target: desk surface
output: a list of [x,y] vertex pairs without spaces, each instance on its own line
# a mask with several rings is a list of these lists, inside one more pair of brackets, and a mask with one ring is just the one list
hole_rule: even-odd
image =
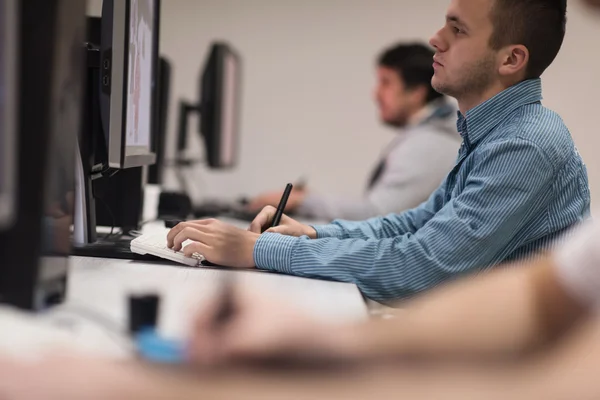
[[70,271],[67,302],[51,310],[45,314],[35,316],[5,308],[0,308],[0,324],[2,331],[0,338],[0,353],[8,353],[18,356],[36,356],[56,345],[112,357],[131,357],[131,349],[118,331],[125,331],[127,326],[127,295],[134,293],[156,292],[161,296],[159,331],[167,337],[182,339],[189,330],[189,325],[196,310],[215,294],[224,275],[234,274],[237,283],[263,296],[272,296],[275,301],[285,301],[313,316],[335,322],[367,319],[367,308],[356,285],[308,279],[258,271],[226,270],[182,267],[174,263],[154,263],[109,259],[73,257]]
[[272,296],[276,299],[285,300],[316,317],[331,320],[343,320],[363,318],[367,315],[366,306],[356,286],[349,284],[308,279],[254,270],[228,270],[182,267],[178,264],[165,262],[152,263],[122,260],[74,257],[69,286],[68,303],[99,311],[122,324],[126,322],[126,296],[132,293],[155,292],[161,295],[160,329],[164,334],[175,337],[182,337],[186,333],[191,317],[204,301],[217,294],[224,276],[232,274],[238,284],[263,295]]
[[[18,311],[5,307],[0,307],[0,324],[2,331],[0,338],[0,353],[10,353],[17,356],[36,356],[56,345],[113,357],[131,357],[131,350],[123,334],[127,326],[127,299],[130,294],[150,292],[158,293],[161,298],[158,330],[167,337],[183,339],[189,331],[189,325],[196,310],[216,293],[224,276],[234,274],[237,283],[264,296],[272,296],[275,301],[285,301],[313,316],[335,322],[360,320],[368,317],[367,307],[356,285],[302,278],[255,270],[227,270],[203,268],[191,268],[167,261],[155,262],[146,262],[99,258],[72,257],[68,288],[67,301],[62,305],[42,314],[35,315]],[[153,222],[145,225],[143,231],[148,232],[165,228],[162,222]],[[244,221],[226,220],[242,229],[249,225]],[[152,193],[146,204],[157,204],[157,193]],[[143,213],[152,220],[151,208]]]

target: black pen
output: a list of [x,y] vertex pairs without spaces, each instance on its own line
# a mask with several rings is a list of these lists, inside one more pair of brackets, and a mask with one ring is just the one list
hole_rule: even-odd
[[289,197],[294,186],[290,183],[288,183],[285,189],[281,199],[274,216],[271,227],[275,227],[279,225],[282,215],[283,214]]

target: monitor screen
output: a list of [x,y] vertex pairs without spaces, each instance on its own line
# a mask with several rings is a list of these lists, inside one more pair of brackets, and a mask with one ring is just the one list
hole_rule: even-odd
[[225,43],[215,42],[211,47],[210,53],[202,73],[200,84],[201,98],[200,102],[201,114],[200,132],[204,139],[209,168],[231,168],[236,165],[238,156],[242,82],[242,60],[238,52],[232,47]]
[[154,0],[131,0],[129,14],[129,45],[127,81],[127,98],[126,143],[126,155],[141,154],[147,154],[151,147],[152,96],[153,74],[153,46],[154,24]]
[[16,56],[15,48],[16,40],[16,29],[15,20],[16,0],[0,0],[0,227],[7,225],[14,214],[14,209],[16,193],[15,180],[16,169],[14,164],[16,160],[15,108],[16,98],[15,94],[16,70],[15,62]]
[[231,53],[227,53],[224,59],[223,78],[223,92],[221,110],[221,134],[220,159],[222,164],[227,166],[235,164],[237,153],[237,136],[239,108],[239,89],[240,85],[239,78],[239,67],[237,58]]

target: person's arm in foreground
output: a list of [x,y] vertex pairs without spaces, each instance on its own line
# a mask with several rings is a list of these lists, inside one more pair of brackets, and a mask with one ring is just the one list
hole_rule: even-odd
[[84,398],[90,400],[127,400],[135,398],[154,399],[283,399],[329,399],[333,398],[358,399],[384,397],[398,397],[432,399],[509,399],[518,400],[543,399],[591,399],[600,396],[600,381],[596,378],[600,363],[600,319],[593,319],[577,330],[558,346],[541,356],[515,362],[478,364],[366,365],[362,368],[296,372],[287,370],[266,372],[257,369],[241,371],[207,370],[203,373],[191,374],[180,371],[164,370],[133,363],[126,364],[86,358],[50,358],[40,362],[25,364],[0,358],[0,399],[5,400],[71,400]]
[[558,337],[586,312],[584,306],[573,298],[558,282],[551,258],[546,257],[531,265],[519,265],[448,284],[406,303],[393,319],[379,319],[349,324],[331,324],[318,321],[286,305],[284,301],[240,288],[234,294],[236,313],[233,319],[217,334],[209,328],[217,308],[215,304],[206,306],[197,318],[193,341],[196,358],[208,362],[244,359],[279,357],[361,359],[399,358],[404,356],[437,357],[457,355],[471,357],[498,355],[514,355],[543,346]]
[[347,350],[360,356],[383,357],[394,354],[438,357],[451,355],[464,356],[514,355],[533,350],[546,345],[562,335],[585,313],[584,305],[571,296],[557,279],[556,270],[550,257],[546,257],[534,263],[513,266],[455,282],[405,304],[405,308],[398,312],[396,318],[389,320],[376,320],[348,331]]
[[258,295],[243,288],[235,291],[236,315],[218,336],[207,329],[217,307],[209,305],[198,315],[194,337],[194,346],[198,359],[219,360],[260,357],[285,356],[363,359],[395,358],[409,355],[439,357],[455,355],[475,357],[495,355],[512,356],[535,350],[551,343],[567,331],[595,305],[600,303],[600,247],[597,242],[600,235],[600,223],[588,222],[577,229],[550,253],[536,260],[503,267],[491,272],[449,283],[402,305],[395,318],[373,320],[361,323],[336,325],[319,322],[285,305],[281,300]]
[[388,353],[433,355],[458,354],[514,354],[537,349],[550,343],[574,326],[577,321],[600,306],[600,222],[589,221],[578,227],[548,254],[536,261],[524,262],[472,278],[449,284],[406,305],[405,312],[400,312],[398,318],[392,321],[377,321],[368,326],[358,328],[360,340],[357,346],[367,353],[383,355]]

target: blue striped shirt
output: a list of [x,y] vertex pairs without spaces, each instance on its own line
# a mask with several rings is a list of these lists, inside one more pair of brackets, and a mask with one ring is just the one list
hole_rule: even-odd
[[254,247],[254,261],[259,268],[308,277],[324,278],[355,283],[367,297],[381,302],[408,297],[455,277],[482,270],[502,262],[521,258],[547,246],[570,226],[581,221],[589,214],[590,198],[586,169],[567,128],[559,116],[541,105],[541,80],[530,79],[513,86],[467,112],[464,118],[459,112],[457,126],[463,140],[455,167],[428,200],[416,208],[400,214],[393,214],[360,222],[336,221],[328,225],[316,226],[317,240],[266,233],[261,236]]

